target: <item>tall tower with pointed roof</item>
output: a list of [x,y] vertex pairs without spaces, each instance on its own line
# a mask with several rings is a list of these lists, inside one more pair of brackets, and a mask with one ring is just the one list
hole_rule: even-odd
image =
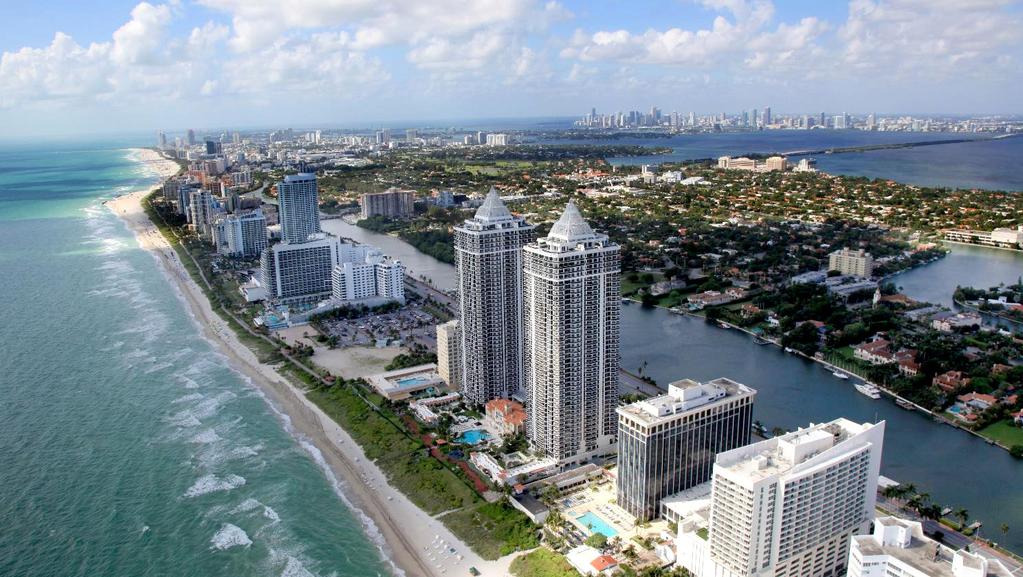
[[491,188],[483,204],[472,218],[455,228],[455,244],[458,296],[462,394],[474,404],[483,404],[494,398],[508,398],[522,389],[522,288],[523,282],[522,247],[533,238],[533,227],[520,218],[511,214],[498,195],[495,189]]
[[524,267],[523,316],[525,376],[529,415],[528,435],[534,448],[568,463],[612,452],[617,438],[616,409],[619,389],[620,287],[620,247],[603,234],[594,233],[571,200],[546,238],[539,239],[523,248]]

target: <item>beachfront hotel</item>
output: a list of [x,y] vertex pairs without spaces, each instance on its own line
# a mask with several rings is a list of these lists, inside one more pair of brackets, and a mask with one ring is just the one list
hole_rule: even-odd
[[527,245],[522,251],[524,264],[523,313],[525,384],[530,414],[528,436],[533,448],[564,463],[578,462],[593,456],[613,452],[617,434],[617,418],[615,412],[619,396],[620,282],[620,247],[603,234],[596,234],[585,221],[573,202],[569,201],[564,212],[546,237]]
[[455,228],[455,258],[456,262],[460,345],[461,393],[471,404],[482,405],[493,398],[508,398],[520,391],[522,384],[522,306],[523,264],[522,247],[532,239],[533,227],[520,218],[513,216],[495,191],[493,187],[474,216]]
[[314,174],[285,175],[284,181],[277,183],[279,213],[282,232],[282,240],[287,243],[304,243],[313,235],[321,232],[318,204],[318,191],[316,178]]
[[686,379],[671,383],[667,394],[647,399],[618,408],[618,451],[617,504],[641,521],[646,521],[659,516],[662,499],[710,480],[716,454],[746,445],[749,441],[755,390],[727,378],[720,378],[704,383]]
[[189,193],[188,219],[193,231],[203,240],[209,241],[213,241],[213,224],[217,209],[217,205],[211,193],[205,189],[191,189]]
[[868,532],[873,520],[884,433],[884,422],[859,424],[843,419],[837,419],[719,454],[714,465],[710,498],[708,531],[702,535],[698,527],[700,515],[679,519],[678,562],[697,577],[837,577],[845,575],[851,536]]
[[954,550],[926,536],[920,522],[886,516],[874,520],[873,533],[866,535],[857,535],[852,538],[848,563],[848,577],[1009,577],[1013,574],[999,561],[965,550]]
[[314,303],[332,297],[332,269],[337,262],[338,240],[321,233],[301,243],[295,244],[284,242],[276,244],[264,250],[261,256],[261,281],[269,300],[282,304]]
[[338,247],[338,262],[334,267],[332,273],[332,298],[339,303],[346,303],[362,301],[395,301],[404,304],[404,270],[401,262],[386,258],[378,248],[341,242]]

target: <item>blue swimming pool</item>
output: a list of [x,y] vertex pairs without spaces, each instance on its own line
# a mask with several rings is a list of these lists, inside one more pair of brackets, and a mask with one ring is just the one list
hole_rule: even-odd
[[407,378],[399,379],[397,382],[398,385],[404,387],[412,386],[427,383],[431,380],[423,377],[409,377]]
[[463,444],[476,445],[488,439],[490,434],[482,430],[471,430],[463,433],[456,438],[456,441]]
[[588,512],[575,518],[584,527],[586,527],[590,534],[597,533],[601,533],[610,538],[617,536],[617,531],[599,516],[592,512]]

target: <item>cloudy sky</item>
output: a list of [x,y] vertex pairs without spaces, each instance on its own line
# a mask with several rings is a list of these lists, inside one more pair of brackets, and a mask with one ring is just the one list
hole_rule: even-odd
[[638,0],[170,0],[166,2],[35,0],[31,3],[0,0],[0,21],[6,23],[0,41],[0,124],[5,134],[62,133],[215,126],[284,126],[582,114],[588,110],[661,109],[707,113],[771,105],[775,111],[924,112],[1023,113],[1023,2],[1008,0]]

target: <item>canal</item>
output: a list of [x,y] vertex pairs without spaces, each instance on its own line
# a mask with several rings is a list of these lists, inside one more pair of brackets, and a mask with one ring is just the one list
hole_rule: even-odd
[[[840,380],[819,364],[786,353],[772,345],[757,346],[744,332],[725,330],[699,319],[627,303],[622,310],[621,363],[626,370],[650,376],[663,386],[682,377],[704,380],[725,376],[758,389],[753,416],[769,429],[778,426],[788,429],[841,417],[861,422],[887,421],[882,473],[900,482],[913,483],[941,506],[968,508],[971,518],[984,522],[983,534],[1017,551],[1023,551],[1023,492],[1011,484],[1023,471],[1023,462],[1015,460],[1004,450],[990,445],[973,435],[936,423],[922,413],[904,411],[891,402],[866,398],[854,390],[852,380]],[[894,281],[913,298],[951,305],[951,293],[957,284],[974,283],[985,286],[1014,281],[1023,271],[1023,254],[956,245],[945,259],[896,277]],[[400,239],[375,233],[337,220],[323,221],[324,230],[378,247],[403,262],[416,273],[430,277],[438,288],[449,289],[454,286],[454,268],[416,250]],[[1004,536],[998,528],[1005,522],[1011,530]]]

